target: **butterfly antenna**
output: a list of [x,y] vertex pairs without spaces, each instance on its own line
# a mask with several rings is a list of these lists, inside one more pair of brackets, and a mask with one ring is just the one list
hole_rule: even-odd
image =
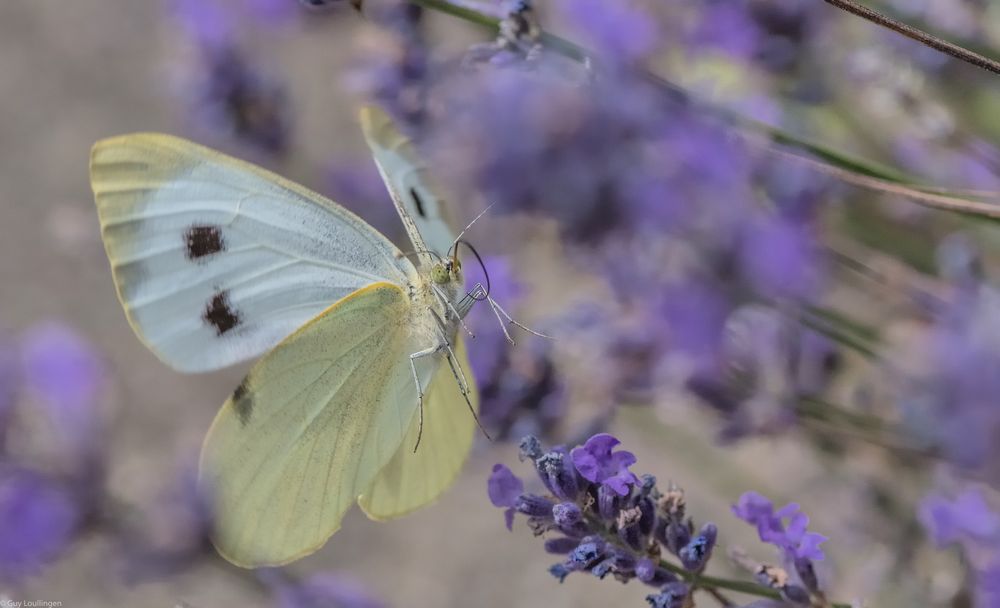
[[449,252],[450,251],[455,248],[466,232],[482,217],[490,210],[495,203],[491,203],[468,224],[458,235],[449,248]]
[[484,262],[477,250],[467,241],[463,239],[463,240],[456,241],[456,252],[457,250],[457,245],[461,245],[464,244],[474,255],[481,267],[486,282],[485,289],[485,293],[477,297],[474,293],[467,294],[479,302],[490,296],[491,286],[489,274]]

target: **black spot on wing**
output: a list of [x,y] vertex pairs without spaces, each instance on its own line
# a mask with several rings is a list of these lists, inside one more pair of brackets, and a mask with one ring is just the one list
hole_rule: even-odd
[[417,212],[422,218],[426,218],[426,213],[423,202],[415,188],[410,188],[409,191],[411,198],[413,201]]
[[244,379],[232,394],[232,406],[242,427],[245,427],[251,419],[254,406],[254,402],[251,394],[248,388],[248,378]]
[[240,324],[241,318],[238,312],[233,309],[229,301],[228,291],[223,290],[215,294],[212,299],[206,306],[202,319],[208,324],[214,327],[218,336],[221,336],[234,328]]
[[207,225],[194,225],[187,230],[184,235],[186,250],[186,255],[189,260],[196,260],[219,252],[225,250],[225,243],[219,226]]

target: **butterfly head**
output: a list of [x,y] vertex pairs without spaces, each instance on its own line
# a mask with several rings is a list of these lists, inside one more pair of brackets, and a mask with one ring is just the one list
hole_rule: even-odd
[[461,264],[456,255],[451,257],[445,258],[433,265],[430,272],[430,276],[432,281],[437,284],[442,285],[461,281]]

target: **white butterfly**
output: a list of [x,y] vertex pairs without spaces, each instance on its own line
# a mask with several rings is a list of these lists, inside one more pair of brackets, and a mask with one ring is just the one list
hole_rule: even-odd
[[459,330],[464,316],[477,299],[492,300],[481,285],[467,293],[443,203],[433,194],[409,141],[378,110],[361,112],[366,136],[416,252],[414,263],[376,230],[336,203],[265,170],[176,137],[141,133],[99,141],[92,150],[90,171],[104,239],[120,301],[135,332],[160,359],[181,372],[209,371],[268,352],[254,367],[219,412],[206,437],[201,456],[201,478],[212,497],[217,519],[214,540],[220,553],[234,563],[246,567],[285,564],[317,550],[340,526],[342,517],[355,501],[374,519],[393,518],[432,502],[449,486],[466,458],[474,436],[477,399]]

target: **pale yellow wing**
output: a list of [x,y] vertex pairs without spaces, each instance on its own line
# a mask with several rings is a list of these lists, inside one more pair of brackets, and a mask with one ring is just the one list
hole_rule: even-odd
[[[413,452],[418,430],[418,417],[414,416],[406,437],[391,460],[379,473],[366,493],[359,498],[359,505],[371,519],[382,520],[397,517],[433,502],[454,482],[469,453],[477,427],[449,365],[442,361],[435,374],[425,397],[423,435],[417,451]],[[478,409],[478,398],[464,343],[460,337],[454,350],[471,388],[470,402]]]
[[417,409],[417,394],[407,355],[419,349],[411,335],[412,308],[406,293],[390,283],[376,283],[345,297],[289,337],[258,362],[218,414],[206,438],[201,455],[200,478],[216,511],[214,541],[220,553],[233,563],[246,567],[285,564],[317,550],[340,526],[344,514],[398,450]]

